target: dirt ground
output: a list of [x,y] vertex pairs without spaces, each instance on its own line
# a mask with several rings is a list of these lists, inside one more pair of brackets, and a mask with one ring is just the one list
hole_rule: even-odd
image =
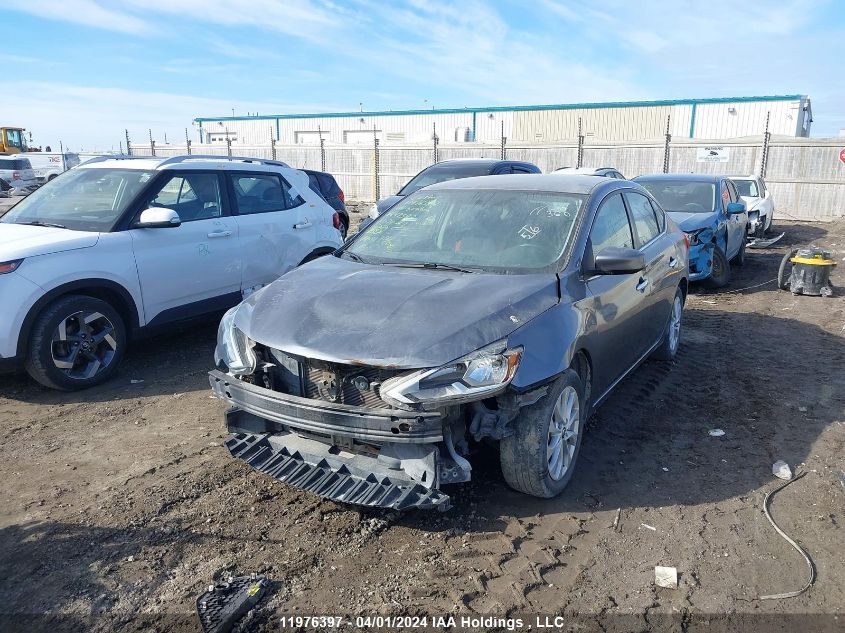
[[[780,223],[787,236],[773,249],[751,252],[726,293],[695,288],[687,303],[680,353],[672,365],[649,362],[624,381],[590,422],[576,473],[563,495],[553,500],[531,499],[506,488],[493,446],[473,456],[473,483],[451,487],[454,508],[446,513],[363,511],[313,497],[255,473],[230,457],[223,446],[222,403],[211,397],[206,374],[211,365],[216,326],[206,325],[176,336],[149,341],[132,349],[117,379],[93,390],[71,395],[42,389],[24,377],[0,377],[0,612],[1,630],[23,630],[40,625],[51,630],[199,630],[193,603],[206,585],[227,573],[263,573],[273,580],[270,594],[241,626],[246,630],[276,631],[284,614],[550,615],[565,614],[563,627],[581,630],[717,630],[720,623],[736,630],[844,630],[845,615],[845,298],[796,297],[776,289],[773,279],[782,255],[790,246],[818,243],[845,259],[845,224]],[[762,601],[757,597],[800,589],[808,576],[804,561],[773,529],[762,512],[763,496],[778,485],[770,466],[780,458],[808,473],[776,495],[771,510],[782,528],[806,547],[817,567],[816,583],[799,598]],[[677,566],[680,587],[667,590],[654,585],[654,565]],[[845,287],[845,266],[833,274]],[[523,628],[540,628],[530,615]],[[507,626],[489,620],[481,629]]]

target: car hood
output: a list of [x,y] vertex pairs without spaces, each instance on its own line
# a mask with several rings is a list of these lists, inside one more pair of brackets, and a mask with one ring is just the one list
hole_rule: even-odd
[[668,215],[679,227],[683,231],[688,232],[699,229],[717,225],[717,215],[715,212],[707,213],[672,212],[671,210]]
[[292,271],[247,299],[234,321],[252,340],[294,355],[347,364],[402,368],[436,367],[503,338],[558,302],[557,278],[554,274],[500,275],[361,264],[328,255]]
[[99,238],[99,233],[79,231],[50,227],[34,226],[9,223],[0,223],[0,262],[94,246]]
[[391,208],[405,196],[393,195],[379,200],[376,204],[378,209],[379,215],[385,212]]
[[763,201],[763,198],[759,197],[745,196],[741,196],[742,201],[745,202],[748,211],[752,210]]

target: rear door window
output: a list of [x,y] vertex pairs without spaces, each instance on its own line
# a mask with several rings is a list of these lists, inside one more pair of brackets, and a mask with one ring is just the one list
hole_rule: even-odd
[[275,212],[291,209],[305,202],[298,196],[292,197],[288,183],[278,174],[235,173],[229,175],[234,196],[235,207],[239,215]]
[[660,227],[651,204],[648,198],[638,193],[626,192],[625,197],[629,207],[638,239],[641,246],[649,243],[659,235],[660,231]]

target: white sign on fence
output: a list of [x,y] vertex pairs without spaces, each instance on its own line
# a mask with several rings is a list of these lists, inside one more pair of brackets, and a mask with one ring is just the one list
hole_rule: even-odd
[[729,158],[729,149],[723,146],[707,146],[697,148],[696,161],[702,163],[719,163],[728,162]]

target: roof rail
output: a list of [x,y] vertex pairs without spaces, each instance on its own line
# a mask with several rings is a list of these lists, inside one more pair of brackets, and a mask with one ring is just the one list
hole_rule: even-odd
[[159,166],[196,160],[233,161],[285,167],[290,167],[286,162],[255,157],[250,157],[211,155],[203,155],[191,154],[189,155],[181,155],[169,157],[160,162]]
[[108,160],[124,160],[147,159],[152,158],[145,156],[138,156],[122,154],[117,155],[104,155],[91,157],[81,162],[80,165],[101,162]]

